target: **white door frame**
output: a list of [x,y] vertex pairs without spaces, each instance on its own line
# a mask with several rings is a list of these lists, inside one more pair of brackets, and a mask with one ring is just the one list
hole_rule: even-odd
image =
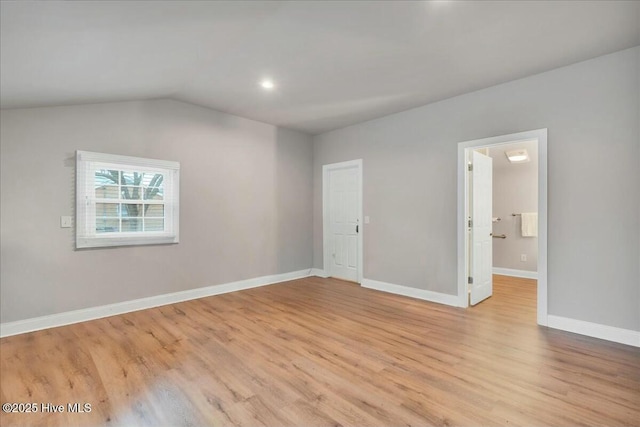
[[358,252],[357,261],[357,282],[361,284],[363,276],[363,238],[364,230],[362,218],[363,218],[363,163],[362,159],[348,161],[323,165],[322,170],[323,200],[323,266],[325,274],[329,274],[330,246],[329,205],[328,180],[329,171],[348,168],[357,168],[358,192],[357,211],[359,227],[359,231],[357,235],[357,248]]
[[469,240],[467,230],[467,218],[469,190],[468,186],[467,173],[468,152],[475,148],[500,145],[529,140],[537,140],[538,150],[538,266],[537,293],[537,324],[547,326],[547,182],[547,128],[493,137],[462,142],[458,143],[458,168],[457,238],[458,278],[458,303],[460,307],[468,307],[467,273]]

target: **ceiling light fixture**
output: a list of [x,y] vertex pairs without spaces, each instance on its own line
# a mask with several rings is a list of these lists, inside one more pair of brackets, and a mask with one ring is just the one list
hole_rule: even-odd
[[267,90],[271,90],[275,88],[275,85],[273,81],[268,79],[265,79],[260,82],[261,87]]
[[530,159],[528,153],[526,149],[517,149],[519,150],[506,151],[505,154],[510,162],[513,163],[521,163],[528,162]]

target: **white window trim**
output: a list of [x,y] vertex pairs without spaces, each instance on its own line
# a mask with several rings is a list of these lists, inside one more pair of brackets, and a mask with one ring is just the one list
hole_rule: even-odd
[[[82,248],[179,243],[179,180],[180,164],[176,162],[82,151],[76,151],[76,248]],[[96,201],[93,183],[95,169],[119,169],[121,170],[134,169],[140,172],[148,172],[161,173],[165,175],[165,192],[164,196],[165,222],[165,232],[95,233],[95,207]],[[155,204],[152,200],[144,203]]]

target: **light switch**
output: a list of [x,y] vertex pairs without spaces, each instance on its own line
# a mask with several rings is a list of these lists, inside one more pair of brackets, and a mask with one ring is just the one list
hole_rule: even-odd
[[364,216],[364,222],[365,224],[369,224],[370,222],[370,217],[368,216]]
[[70,216],[61,216],[60,219],[60,227],[63,228],[71,228],[72,226],[72,217]]

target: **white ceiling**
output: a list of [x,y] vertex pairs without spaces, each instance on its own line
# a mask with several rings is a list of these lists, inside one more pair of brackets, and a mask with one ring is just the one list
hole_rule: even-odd
[[[2,108],[10,108],[170,97],[232,114],[313,133],[323,132],[584,60],[640,44],[640,2],[596,1],[449,1],[427,2],[372,1],[334,2],[205,2],[154,1],[54,2],[1,1],[0,91]],[[266,93],[257,83],[264,77],[273,78],[278,88]]]

